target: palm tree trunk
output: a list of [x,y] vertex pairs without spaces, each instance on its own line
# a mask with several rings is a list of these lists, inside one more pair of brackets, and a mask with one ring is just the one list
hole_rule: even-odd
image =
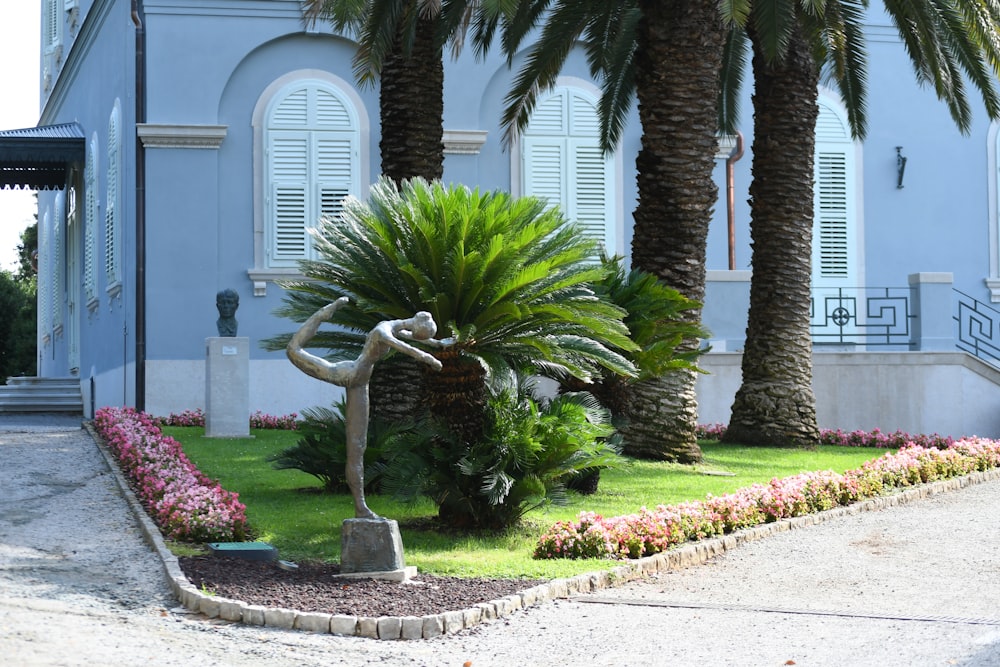
[[[442,50],[435,34],[437,23],[436,17],[419,17],[417,22],[416,34],[410,52],[404,52],[402,36],[398,36],[391,55],[384,61],[380,79],[381,153],[383,174],[399,184],[402,180],[418,176],[430,180],[439,179],[443,173],[443,71]],[[416,11],[416,0],[411,0],[411,11]]]
[[810,329],[811,244],[813,223],[813,168],[819,70],[801,32],[796,30],[785,57],[780,63],[766,64],[753,32],[749,31],[754,48],[753,67],[755,86],[753,101],[755,115],[751,195],[752,276],[747,334],[742,364],[743,380],[734,402],[725,441],[756,445],[789,446],[815,446],[818,442],[815,396],[812,389],[812,347]]
[[[436,41],[436,18],[420,17],[417,23],[417,32],[410,53],[405,53],[401,36],[397,36],[392,53],[384,62],[380,78],[380,109],[381,131],[380,149],[383,173],[398,185],[405,179],[421,177],[427,180],[440,179],[443,173],[443,53]],[[419,419],[423,412],[424,374],[418,363],[400,354],[388,362],[376,367],[371,386],[372,415],[393,422]],[[411,11],[417,11],[415,1],[411,1]]]
[[[724,31],[714,0],[638,0],[643,16],[638,35],[636,86],[643,137],[637,161],[639,204],[636,210],[632,252],[633,265],[654,274],[692,300],[703,301],[705,292],[705,263],[708,226],[718,194],[712,175],[717,144],[717,103]],[[626,453],[665,460],[696,461],[702,457],[696,440],[697,410],[694,372],[677,372],[636,385],[628,423],[623,429]],[[686,311],[692,321],[700,321],[700,310]],[[698,340],[685,341],[687,350],[697,348]]]
[[430,414],[448,424],[450,432],[460,437],[464,443],[474,443],[483,438],[486,398],[486,371],[479,362],[463,357],[458,349],[442,349],[432,353],[443,363],[440,371],[426,370],[424,381],[425,401]]

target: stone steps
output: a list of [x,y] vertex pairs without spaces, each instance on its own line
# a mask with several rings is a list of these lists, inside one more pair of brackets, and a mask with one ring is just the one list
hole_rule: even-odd
[[6,385],[0,385],[0,412],[48,412],[82,414],[83,404],[79,378],[70,377],[64,378],[9,377]]

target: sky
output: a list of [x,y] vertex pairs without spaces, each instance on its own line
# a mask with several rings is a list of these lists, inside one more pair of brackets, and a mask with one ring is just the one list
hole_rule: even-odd
[[[34,127],[37,123],[39,112],[39,73],[40,3],[29,0],[5,0],[0,11],[0,62],[5,64],[0,73],[0,130]],[[14,271],[17,261],[16,249],[23,229],[33,222],[35,210],[33,193],[29,191],[0,190],[0,269]]]

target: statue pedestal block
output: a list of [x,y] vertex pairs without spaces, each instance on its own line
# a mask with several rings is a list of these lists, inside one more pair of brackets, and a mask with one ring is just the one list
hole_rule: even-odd
[[416,574],[416,567],[405,567],[402,543],[397,522],[389,519],[356,519],[345,519],[342,525],[341,552],[341,576],[349,576],[404,581]]
[[206,339],[206,411],[205,420],[207,437],[249,437],[249,337],[211,337]]

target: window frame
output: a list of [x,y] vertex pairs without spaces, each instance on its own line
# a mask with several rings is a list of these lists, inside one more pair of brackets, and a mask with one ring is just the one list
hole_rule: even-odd
[[303,86],[330,91],[341,100],[351,117],[354,127],[351,133],[355,140],[354,148],[355,154],[351,180],[357,191],[349,193],[362,199],[367,198],[370,185],[370,124],[367,109],[354,87],[348,82],[329,72],[315,69],[304,69],[289,72],[270,83],[258,98],[252,117],[253,137],[254,195],[254,266],[248,270],[248,275],[254,286],[254,296],[265,296],[268,282],[303,277],[297,267],[288,261],[285,266],[269,261],[269,237],[271,233],[269,199],[272,181],[267,171],[270,136],[269,120],[273,109],[292,91]]

